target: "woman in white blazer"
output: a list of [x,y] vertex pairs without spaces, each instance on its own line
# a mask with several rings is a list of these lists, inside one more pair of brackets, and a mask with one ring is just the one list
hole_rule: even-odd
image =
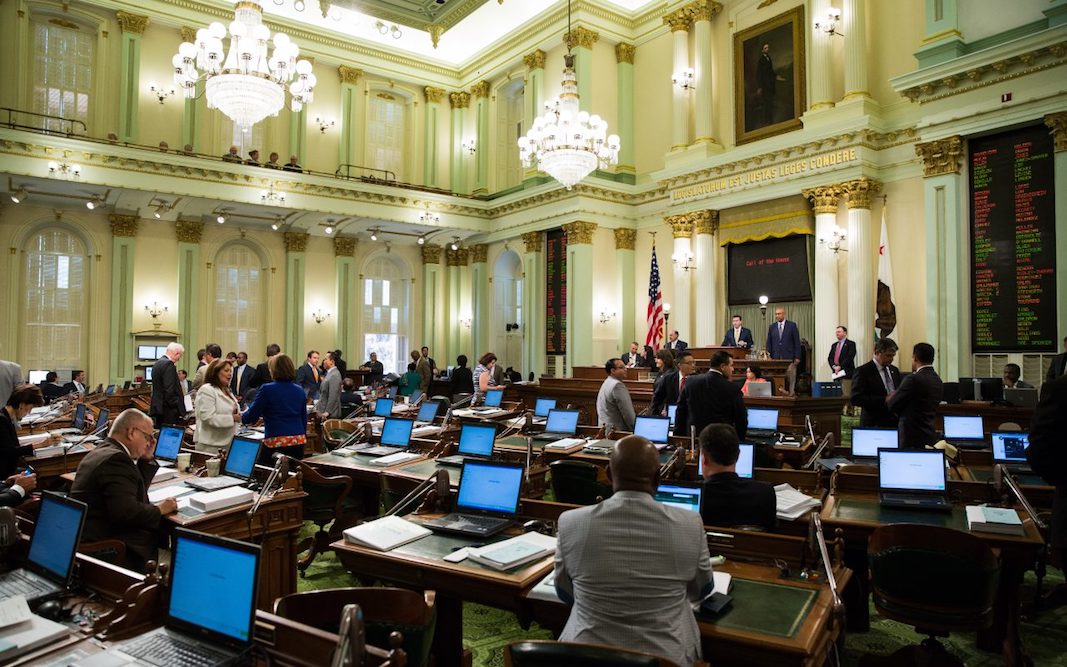
[[217,454],[227,450],[234,436],[236,425],[240,423],[240,415],[238,403],[229,388],[233,372],[232,363],[224,359],[219,359],[210,364],[205,374],[205,380],[196,393],[194,408],[196,420],[195,445],[197,450]]

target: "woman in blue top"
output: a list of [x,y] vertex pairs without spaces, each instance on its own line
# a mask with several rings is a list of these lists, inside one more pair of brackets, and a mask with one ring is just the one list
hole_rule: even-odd
[[273,465],[273,453],[280,452],[295,458],[302,458],[306,440],[307,416],[306,395],[302,387],[295,382],[296,370],[292,361],[287,355],[281,354],[270,358],[268,368],[273,381],[260,386],[252,403],[242,415],[242,424],[253,424],[263,417],[265,437],[260,455],[260,463]]

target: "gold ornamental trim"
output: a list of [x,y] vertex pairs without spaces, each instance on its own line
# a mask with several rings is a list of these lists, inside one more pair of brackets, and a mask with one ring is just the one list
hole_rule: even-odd
[[357,239],[349,237],[334,237],[333,242],[336,257],[350,257],[354,256]]
[[962,166],[963,150],[962,138],[957,135],[934,141],[915,144],[916,154],[922,159],[924,168],[924,176],[929,177],[960,172]]
[[132,215],[112,213],[108,215],[108,219],[113,237],[136,237],[139,225],[139,219],[137,215]]
[[196,39],[196,29],[188,26],[183,26],[178,30],[184,42],[195,43]]
[[692,23],[692,18],[685,8],[683,7],[663,17],[663,23],[669,26],[671,32],[688,31]]
[[637,233],[636,229],[617,228],[612,231],[614,231],[616,250],[635,250]]
[[713,0],[697,0],[686,7],[689,12],[693,22],[704,21],[710,21],[723,10],[723,5]]
[[715,234],[719,226],[719,211],[715,210],[706,209],[690,212],[689,216],[693,223],[695,234],[700,235],[702,234],[711,235]]
[[592,49],[595,42],[599,41],[599,33],[580,26],[569,33],[565,34],[563,38],[564,44],[571,48],[579,48]]
[[462,247],[456,250],[449,248],[446,251],[446,266],[467,266],[469,261],[470,255],[469,248]]
[[881,189],[881,184],[867,177],[861,177],[861,178],[843,183],[842,187],[846,200],[847,207],[850,209],[865,209],[869,210],[871,207],[871,198],[873,194]]
[[489,96],[490,88],[490,82],[483,80],[471,86],[471,94],[476,98],[485,98]]
[[422,260],[424,264],[440,264],[442,250],[442,246],[427,244],[422,246],[421,250]]
[[192,220],[178,220],[176,223],[176,234],[178,242],[198,244],[200,243],[204,227],[203,222]]
[[546,60],[546,53],[539,49],[534,51],[534,52],[523,57],[523,61],[526,67],[531,70],[540,69],[544,69]]
[[427,103],[440,103],[443,99],[446,92],[444,89],[431,86],[425,86],[424,92]]
[[285,232],[283,236],[285,248],[287,252],[302,252],[306,250],[307,244],[311,234],[296,232]]
[[150,20],[148,16],[137,15],[122,11],[116,11],[116,17],[118,22],[123,33],[143,34],[148,25]]
[[678,214],[676,215],[670,215],[665,217],[665,222],[672,228],[673,238],[691,238],[693,233],[694,224],[692,219],[689,214]]
[[357,85],[364,73],[361,69],[345,65],[340,65],[338,68],[339,83]]
[[1051,129],[1054,141],[1054,152],[1061,152],[1067,150],[1067,112],[1059,112],[1044,116],[1044,124]]
[[803,190],[802,195],[811,201],[813,208],[815,214],[836,214],[838,207],[838,201],[842,193],[842,189],[840,185],[832,184]]
[[578,221],[565,224],[562,227],[567,236],[567,240],[568,246],[580,244],[592,244],[593,235],[597,228],[597,224],[592,222]]
[[479,244],[471,247],[471,263],[487,263],[488,244]]
[[521,237],[524,247],[526,253],[538,253],[543,251],[544,236],[542,232],[538,231],[521,234]]
[[445,27],[441,25],[433,24],[427,27],[427,30],[431,37],[432,47],[436,50],[438,47],[441,36],[445,33]]
[[460,108],[468,108],[470,104],[470,93],[463,91],[449,93],[449,97],[451,108],[455,109]]
[[617,63],[622,64],[624,63],[633,65],[634,61],[636,46],[632,44],[624,43],[621,42],[615,45],[615,52]]

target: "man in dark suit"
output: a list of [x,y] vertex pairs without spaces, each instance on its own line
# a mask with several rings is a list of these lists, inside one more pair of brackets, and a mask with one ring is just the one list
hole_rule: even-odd
[[679,339],[679,334],[677,330],[674,330],[668,336],[668,342],[667,347],[672,353],[676,355],[683,350],[685,350],[688,346],[686,342]]
[[799,330],[795,322],[786,319],[784,308],[778,307],[775,311],[775,321],[768,328],[766,350],[772,359],[789,360],[793,363],[786,369],[786,393],[792,395],[795,391],[797,369],[802,352]]
[[265,352],[267,360],[257,365],[250,386],[253,390],[264,384],[271,382],[272,380],[269,370],[268,363],[272,357],[276,356],[281,353],[279,344],[272,343],[267,346]]
[[898,419],[891,414],[886,404],[886,397],[901,385],[901,374],[893,364],[898,348],[897,344],[890,338],[881,338],[875,343],[873,359],[858,367],[852,378],[852,385],[850,397],[851,404],[861,408],[860,427],[896,428]]
[[[1055,356],[1052,361],[1047,372],[1046,381],[1050,381],[1067,374],[1067,351]],[[1063,339],[1065,350],[1067,350],[1067,337]]]
[[913,349],[913,372],[901,382],[899,388],[887,398],[887,408],[899,417],[898,431],[899,445],[901,449],[922,449],[937,442],[940,438],[935,427],[936,409],[943,395],[943,383],[933,367],[935,352],[933,346],[927,343],[917,343]]
[[742,326],[743,321],[740,315],[736,314],[732,316],[732,327],[728,329],[721,344],[723,346],[732,346],[750,349],[754,348],[754,339],[751,330]]
[[[1036,408],[1031,425],[1027,458],[1034,472],[1042,477],[1055,488],[1051,526],[1050,544],[1062,570],[1067,564],[1067,448],[1064,441],[1064,435],[1067,431],[1067,375],[1062,375],[1056,379],[1045,383],[1042,388],[1042,397]],[[1060,600],[1065,599],[1065,591],[1062,585],[1051,593],[1050,598]]]
[[84,396],[88,392],[85,382],[86,379],[84,370],[75,370],[71,372],[71,381],[63,386],[63,390],[65,394],[76,393],[80,396]]
[[650,411],[651,415],[666,415],[667,406],[678,403],[681,393],[685,388],[687,382],[696,369],[692,354],[687,350],[679,353],[675,360],[676,368],[668,372],[658,379],[654,388]]
[[836,340],[831,347],[828,354],[827,361],[834,374],[844,370],[844,376],[840,379],[851,378],[856,369],[855,365],[856,347],[855,342],[847,339],[847,327],[840,325],[835,329]]
[[177,511],[177,501],[172,496],[155,505],[148,500],[147,488],[159,466],[154,459],[155,438],[150,417],[133,407],[122,412],[115,420],[107,437],[82,460],[77,469],[76,477],[71,489],[71,497],[89,505],[83,536],[86,541],[117,539],[126,544],[126,561],[121,565],[144,573],[147,560],[158,560],[159,529],[161,517]]
[[688,380],[679,398],[675,424],[675,433],[688,435],[692,426],[699,435],[708,424],[715,423],[732,424],[739,437],[744,438],[747,431],[747,413],[740,387],[729,380],[733,372],[732,357],[724,351],[716,351],[711,358],[711,367],[710,372],[694,376]]
[[180,360],[184,352],[184,347],[178,343],[170,343],[167,347],[163,356],[154,363],[152,370],[152,389],[150,411],[152,418],[157,426],[172,425],[180,423],[186,414],[184,395],[180,386],[176,367],[176,363]]
[[303,387],[306,396],[313,400],[317,400],[319,396],[321,379],[318,366],[319,360],[319,352],[312,350],[307,353],[306,362],[301,365],[296,374],[295,382]]
[[701,514],[705,524],[724,527],[743,526],[757,526],[769,532],[776,527],[776,495],[773,486],[766,482],[741,478],[736,474],[736,465],[740,452],[738,435],[732,426],[727,424],[711,424],[700,432],[699,439],[701,450],[701,470],[704,480],[701,504]]
[[646,366],[646,361],[640,353],[641,348],[638,342],[635,341],[630,344],[630,349],[628,353],[624,353],[621,358],[627,368],[636,368]]
[[58,384],[58,374],[54,371],[49,371],[46,375],[46,379],[38,385],[47,404],[67,394],[63,387]]
[[255,372],[248,364],[248,358],[247,353],[242,351],[237,353],[230,384],[231,392],[240,400],[251,387],[251,383]]

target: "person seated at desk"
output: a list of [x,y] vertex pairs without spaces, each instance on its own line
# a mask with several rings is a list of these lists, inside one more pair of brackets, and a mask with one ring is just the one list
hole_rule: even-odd
[[457,396],[463,394],[474,394],[474,385],[473,374],[470,368],[468,368],[468,357],[460,354],[457,358],[457,365],[452,371],[449,377],[450,385],[449,391],[452,401],[457,400]]
[[756,364],[751,364],[746,367],[746,379],[741,389],[744,396],[749,396],[749,383],[765,383],[769,381],[762,376],[761,368]]
[[[657,502],[654,497],[659,480],[659,455],[650,442],[641,436],[629,436],[617,441],[607,469],[615,493],[601,503],[564,512],[559,516],[557,549],[555,556],[555,587],[560,599],[573,606],[559,640],[620,646],[658,654],[680,665],[690,665],[701,657],[700,633],[690,605],[712,590],[712,571],[703,524],[696,513]],[[645,564],[649,567],[630,567],[634,564]]]
[[1020,380],[1021,374],[1021,368],[1018,364],[1012,363],[1008,363],[1003,367],[1002,375],[1004,388],[1027,389],[1034,389],[1033,385]]
[[363,400],[354,380],[350,377],[345,377],[342,381],[342,388],[340,396],[341,415],[339,417],[350,414],[355,409],[363,404]]
[[368,371],[368,375],[366,380],[367,384],[372,386],[381,381],[384,374],[384,368],[382,363],[378,359],[376,352],[371,352],[369,360],[363,363],[359,370]]
[[161,517],[177,511],[176,498],[167,498],[157,505],[149,501],[147,490],[159,466],[154,459],[155,438],[152,419],[136,408],[129,408],[121,413],[113,423],[107,437],[85,456],[79,465],[71,489],[70,497],[87,504],[88,510],[82,539],[87,542],[111,539],[121,540],[126,546],[125,562],[119,565],[144,573],[147,560],[157,560]]
[[7,478],[16,472],[18,459],[24,456],[33,456],[34,445],[20,445],[17,434],[18,423],[34,408],[44,405],[44,399],[39,386],[30,384],[18,384],[13,390],[0,414],[0,478]]
[[407,365],[407,371],[399,380],[399,386],[398,393],[402,396],[410,397],[419,387],[421,382],[421,376],[416,370],[416,364],[412,362]]
[[27,474],[17,474],[13,475],[0,484],[0,507],[13,507],[19,505],[37,485],[37,477],[35,473]]
[[54,371],[49,371],[46,375],[46,379],[39,385],[46,403],[50,403],[55,400],[66,395],[66,392],[62,386],[58,384],[58,374]]
[[766,531],[774,530],[776,524],[776,495],[772,484],[756,480],[740,478],[735,470],[740,451],[738,435],[732,425],[724,424],[710,424],[698,435],[701,451],[701,471],[704,478],[701,513],[705,525],[726,527],[743,526],[757,526]]
[[269,372],[274,381],[260,386],[254,399],[240,419],[244,424],[251,425],[263,418],[265,435],[260,454],[260,463],[273,465],[273,454],[279,452],[298,459],[303,457],[307,428],[307,405],[305,391],[296,381],[296,370],[292,360],[286,354],[279,354],[269,359]]

